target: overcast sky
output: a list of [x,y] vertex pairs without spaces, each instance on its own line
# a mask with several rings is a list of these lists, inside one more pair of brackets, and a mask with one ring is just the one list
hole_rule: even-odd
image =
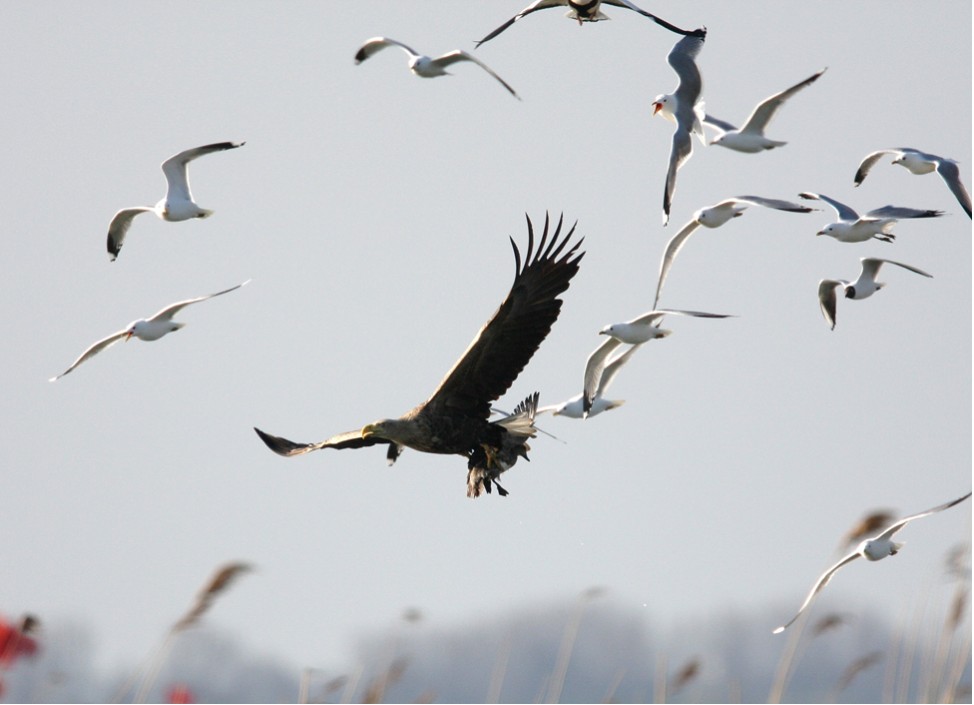
[[[154,646],[218,563],[239,559],[257,565],[205,618],[300,667],[342,662],[356,633],[392,624],[411,606],[437,625],[506,613],[537,600],[568,599],[597,584],[619,605],[644,607],[646,619],[675,624],[740,607],[768,606],[769,622],[751,625],[761,635],[791,616],[855,519],[876,508],[913,513],[962,495],[971,488],[971,223],[937,175],[915,176],[883,159],[859,189],[852,182],[859,159],[875,149],[910,146],[959,160],[963,182],[971,186],[971,8],[969,2],[649,2],[643,6],[677,25],[710,30],[699,59],[708,111],[739,125],[758,101],[828,66],[825,76],[788,102],[767,133],[788,145],[759,155],[699,145],[679,174],[670,225],[659,224],[672,124],[651,114],[651,99],[677,85],[666,56],[678,36],[625,9],[607,8],[611,21],[579,27],[557,10],[532,13],[476,52],[520,93],[520,103],[474,64],[456,65],[451,76],[428,81],[409,75],[404,54],[390,49],[355,67],[352,55],[367,37],[388,35],[432,55],[472,45],[522,6],[497,2],[5,4],[0,12],[4,151],[2,218],[7,243],[0,304],[8,339],[2,347],[0,486],[5,522],[0,561],[0,613],[90,623],[100,664],[135,663]],[[503,482],[511,496],[466,499],[464,459],[407,451],[392,469],[376,448],[279,459],[252,433],[253,426],[300,441],[314,441],[407,411],[427,397],[507,293],[515,268],[508,237],[526,243],[525,212],[539,225],[547,211],[575,222],[587,252],[551,333],[499,406],[510,407],[537,389],[544,405],[579,393],[586,356],[600,343],[599,328],[650,310],[662,247],[697,209],[741,193],[789,199],[806,190],[828,194],[862,211],[888,204],[945,210],[944,218],[900,222],[895,243],[843,244],[814,234],[835,217],[830,208],[803,216],[754,208],[719,230],[698,230],[672,269],[662,305],[735,314],[728,320],[669,319],[673,335],[639,350],[610,391],[627,405],[586,422],[544,417],[538,423],[565,443],[541,435]],[[886,611],[895,622],[946,599],[945,554],[971,537],[971,502],[906,528],[906,549],[893,560],[850,565],[828,586],[814,610]],[[104,251],[108,221],[121,206],[152,205],[165,193],[160,161],[185,148],[226,140],[247,140],[244,148],[203,157],[190,167],[194,196],[216,214],[205,220],[169,224],[149,215],[137,218],[116,263]],[[48,383],[92,342],[175,301],[227,288],[251,277],[250,286],[181,312],[186,329],[159,341],[118,343],[54,384]],[[931,280],[891,266],[881,272],[889,287],[866,301],[839,301],[837,327],[830,332],[815,299],[820,278],[855,278],[863,256],[889,257],[931,272]]]

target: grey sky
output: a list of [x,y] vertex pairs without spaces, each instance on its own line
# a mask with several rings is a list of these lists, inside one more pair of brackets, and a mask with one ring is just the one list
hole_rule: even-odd
[[[971,486],[971,222],[936,175],[917,177],[883,160],[859,189],[852,186],[858,160],[875,149],[910,146],[960,160],[962,180],[971,188],[971,10],[969,2],[642,2],[673,24],[710,30],[699,60],[708,110],[738,125],[758,101],[827,66],[826,75],[788,102],[767,133],[789,145],[757,156],[700,146],[680,172],[669,227],[659,225],[663,183],[673,125],[651,115],[651,99],[677,85],[665,57],[677,37],[634,13],[608,7],[611,21],[579,27],[554,10],[532,14],[477,50],[477,55],[520,93],[520,103],[475,65],[455,65],[452,78],[411,77],[399,52],[385,52],[356,67],[351,58],[365,38],[387,35],[431,55],[472,45],[522,6],[505,3],[6,3],[0,10],[5,165],[0,210],[7,241],[0,305],[8,336],[2,351],[0,490],[5,512],[0,611],[91,622],[103,663],[134,662],[148,653],[218,563],[243,559],[258,566],[205,617],[304,667],[342,660],[355,633],[393,623],[409,605],[444,624],[602,585],[621,605],[645,605],[646,618],[677,622],[734,606],[776,605],[783,621],[793,613],[851,523],[875,507],[913,513],[961,495]],[[542,437],[505,478],[510,497],[464,497],[465,460],[407,452],[391,470],[381,450],[328,451],[285,461],[266,450],[250,427],[308,442],[401,413],[426,398],[506,294],[515,269],[508,237],[524,245],[526,211],[538,225],[547,210],[577,222],[587,252],[551,334],[500,405],[511,407],[536,389],[549,404],[579,393],[585,358],[599,343],[598,329],[650,309],[663,244],[697,209],[743,193],[795,200],[799,191],[823,192],[862,211],[891,204],[948,211],[942,219],[898,223],[896,243],[842,244],[813,234],[834,218],[830,208],[804,216],[756,208],[718,230],[700,229],[669,273],[663,306],[737,314],[728,320],[670,319],[673,335],[638,352],[610,390],[627,405],[586,422],[545,418],[539,423],[566,443]],[[904,529],[905,550],[893,560],[843,569],[813,609],[884,610],[895,620],[948,593],[941,569],[947,549],[970,538],[970,502]],[[160,162],[181,149],[224,140],[247,140],[246,147],[201,158],[189,169],[194,196],[213,218],[171,225],[148,215],[136,220],[117,262],[109,263],[104,241],[109,219],[121,206],[152,205],[165,193]],[[53,385],[47,382],[94,341],[173,302],[252,279],[246,288],[181,312],[187,328],[154,343],[117,344]],[[887,288],[865,301],[840,300],[836,330],[829,331],[815,300],[819,278],[854,278],[862,256],[889,257],[929,271],[933,280],[889,267]],[[752,627],[771,639],[772,621]]]

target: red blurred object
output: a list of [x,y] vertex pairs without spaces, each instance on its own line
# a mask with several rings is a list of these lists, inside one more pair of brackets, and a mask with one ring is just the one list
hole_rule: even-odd
[[167,695],[168,702],[172,704],[188,704],[195,703],[192,692],[190,690],[187,686],[180,684],[170,688]]
[[0,616],[0,666],[9,667],[21,656],[29,657],[34,655],[38,649],[37,642],[27,634],[36,626],[36,620],[32,617],[26,616],[19,625],[12,625]]

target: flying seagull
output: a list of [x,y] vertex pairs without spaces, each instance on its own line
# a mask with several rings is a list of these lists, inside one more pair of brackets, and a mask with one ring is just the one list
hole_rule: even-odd
[[639,8],[628,0],[535,0],[535,1],[480,40],[476,42],[476,48],[500,34],[518,20],[535,11],[558,7],[568,7],[569,9],[565,16],[571,19],[577,20],[580,26],[584,22],[594,22],[611,19],[601,12],[601,4],[630,9],[673,32],[683,35],[699,35],[703,30],[699,29],[690,31],[682,29],[654,15]]
[[155,341],[169,333],[178,330],[187,324],[172,320],[173,316],[186,306],[231,292],[250,282],[249,278],[247,281],[222,291],[174,303],[161,310],[148,319],[139,319],[131,323],[124,329],[110,335],[96,342],[83,352],[65,371],[49,380],[53,382],[71,372],[82,363],[108,347],[121,340],[127,341],[133,336],[145,341]]
[[702,79],[695,60],[704,44],[706,31],[702,30],[701,34],[684,37],[676,43],[668,54],[667,61],[679,77],[678,86],[672,94],[662,94],[653,99],[654,115],[658,114],[677,124],[673,134],[671,150],[664,191],[662,221],[666,226],[675,189],[677,171],[692,154],[691,134],[696,134],[702,143],[706,145],[702,124],[704,112],[700,98],[702,91]]
[[702,121],[706,124],[721,131],[710,144],[726,147],[740,152],[754,153],[785,145],[786,142],[771,140],[764,135],[764,131],[787,99],[814,82],[826,71],[824,69],[817,73],[785,90],[767,98],[756,106],[742,127],[738,129],[733,125],[707,114]]
[[835,209],[839,220],[827,226],[815,234],[829,236],[841,242],[864,242],[874,238],[891,243],[896,236],[889,231],[898,219],[941,217],[944,211],[907,208],[889,205],[872,210],[861,216],[852,208],[825,195],[807,192],[803,192],[798,195],[804,199],[825,201]]
[[457,62],[469,61],[479,66],[492,76],[508,90],[516,98],[521,99],[511,86],[485,64],[467,52],[459,49],[444,54],[434,59],[428,56],[419,54],[406,45],[396,40],[384,37],[376,37],[368,40],[360,47],[355,56],[355,64],[358,65],[376,53],[389,46],[395,46],[401,48],[409,57],[408,65],[410,70],[414,75],[425,78],[432,78],[446,75],[450,75],[446,68]]
[[730,316],[692,311],[667,310],[649,312],[627,322],[605,326],[598,334],[608,336],[606,340],[589,356],[585,370],[582,399],[583,416],[589,415],[599,395],[599,386],[604,376],[603,370],[609,362],[609,358],[617,347],[623,344],[638,346],[648,341],[669,336],[672,331],[660,327],[661,318],[666,314],[681,315],[709,318],[725,318]]
[[532,223],[528,217],[528,249],[522,265],[521,252],[511,238],[515,261],[515,277],[509,294],[429,398],[397,419],[384,419],[316,443],[304,444],[273,436],[255,428],[258,435],[271,450],[283,456],[294,456],[325,448],[358,448],[379,444],[407,447],[423,452],[462,455],[468,459],[467,496],[476,497],[483,491],[490,493],[492,482],[502,496],[507,494],[496,479],[530,449],[525,440],[533,434],[533,416],[536,410],[537,394],[515,409],[513,415],[490,423],[491,403],[507,391],[547,335],[560,312],[562,301],[557,297],[567,289],[578,268],[584,253],[577,252],[582,240],[568,246],[575,226],[561,239],[562,217],[549,241],[549,222],[546,215],[544,230],[536,249]]
[[861,268],[858,278],[854,281],[824,279],[820,281],[818,293],[820,308],[826,320],[834,331],[836,319],[836,306],[837,302],[836,289],[842,286],[846,298],[856,300],[866,299],[885,286],[885,282],[875,281],[880,269],[884,263],[895,265],[926,277],[933,278],[930,274],[913,266],[891,260],[879,258],[860,258]]
[[892,537],[909,522],[950,508],[971,497],[971,492],[964,496],[947,503],[919,513],[901,519],[892,525],[880,534],[859,544],[856,550],[843,558],[822,574],[793,618],[773,631],[774,634],[781,633],[796,620],[811,602],[814,597],[824,588],[839,569],[848,563],[862,556],[870,561],[877,561],[892,555],[896,555],[904,544],[892,542]]
[[961,180],[958,167],[956,161],[910,148],[900,148],[898,149],[886,149],[873,152],[866,156],[861,163],[854,177],[855,185],[859,186],[875,163],[885,155],[890,155],[894,157],[892,163],[901,165],[917,176],[936,171],[947,185],[967,214],[972,218],[972,207],[970,195]]
[[599,333],[629,344],[640,344],[652,340],[669,336],[673,331],[660,328],[661,319],[666,315],[682,315],[706,318],[724,318],[731,317],[731,315],[681,310],[662,309],[650,311],[626,322],[608,325],[602,328]]
[[712,206],[696,211],[691,219],[667,244],[661,262],[654,306],[658,305],[664,283],[675,258],[691,234],[701,225],[711,228],[716,228],[743,214],[748,206],[755,205],[791,212],[806,213],[816,209],[787,201],[753,196],[740,196],[724,200]]
[[[591,353],[587,361],[584,382],[585,389],[594,384],[594,392],[587,411],[585,410],[583,399],[586,395],[585,391],[561,403],[538,408],[538,413],[550,412],[554,415],[559,415],[571,418],[587,418],[623,405],[625,400],[612,400],[605,397],[605,393],[620,370],[640,346],[633,345],[619,355],[614,354],[618,345],[618,340],[610,339],[603,342],[596,350]],[[589,381],[591,370],[599,369],[598,379]]]
[[162,219],[170,222],[209,217],[214,211],[199,207],[195,202],[191,193],[188,176],[188,166],[191,161],[201,156],[214,152],[233,149],[243,146],[246,142],[221,142],[185,150],[165,160],[161,166],[167,181],[167,195],[154,206],[150,207],[144,206],[125,208],[117,211],[110,222],[107,239],[107,249],[112,261],[117,258],[125,237],[135,217],[141,213],[152,212]]

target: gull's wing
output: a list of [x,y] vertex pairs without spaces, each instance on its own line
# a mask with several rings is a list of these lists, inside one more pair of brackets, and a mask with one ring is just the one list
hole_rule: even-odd
[[958,167],[956,163],[951,160],[941,158],[937,163],[936,171],[940,175],[965,211],[972,218],[972,207],[971,196],[961,181]]
[[488,322],[482,327],[461,357],[448,372],[424,405],[443,408],[443,413],[462,414],[485,419],[489,417],[491,403],[505,393],[546,337],[560,312],[562,300],[557,297],[566,290],[577,272],[583,253],[577,252],[582,240],[571,243],[574,226],[562,237],[562,217],[549,240],[549,221],[546,215],[544,230],[539,243],[535,242],[533,226],[528,217],[528,249],[522,265],[521,253],[512,238],[515,259],[515,278],[508,295]]
[[596,348],[587,359],[583,380],[583,412],[587,414],[596,395],[604,369],[611,353],[623,343],[612,336],[608,336],[605,341]]
[[620,370],[628,361],[635,352],[643,344],[632,345],[631,347],[623,353],[614,357],[605,366],[600,378],[596,392],[594,397],[603,397],[612,383],[614,379]]
[[394,39],[383,37],[374,37],[366,41],[359,49],[356,53],[354,60],[356,65],[366,60],[376,53],[389,46],[396,46],[402,49],[412,58],[419,57],[418,53],[408,46]]
[[65,371],[58,375],[49,379],[52,382],[69,373],[86,360],[122,339],[128,334],[128,330],[121,330],[102,339],[93,344],[82,353]]
[[682,29],[638,7],[628,0],[602,0],[602,4],[626,8],[652,20],[661,26],[677,34],[699,36],[705,35],[706,31],[704,28],[689,31]]
[[112,261],[116,259],[122,246],[123,241],[127,232],[132,224],[132,220],[138,215],[145,212],[153,211],[153,207],[132,207],[122,209],[116,212],[111,221],[109,226],[107,240],[107,249]]
[[925,511],[902,518],[888,528],[876,538],[888,540],[908,523],[913,520],[933,514],[954,506],[972,496],[970,492],[959,498]]
[[784,102],[796,93],[815,82],[825,71],[824,69],[789,88],[767,98],[756,106],[739,131],[761,134]]
[[529,14],[539,10],[567,5],[567,0],[536,0],[500,26],[478,41],[474,42],[477,49],[482,44],[497,36],[518,20]]
[[652,323],[666,315],[683,315],[695,317],[712,318],[726,318],[732,316],[725,314],[717,314],[697,311],[669,309],[656,309],[641,315],[629,322],[642,325]]
[[866,275],[874,281],[880,269],[884,263],[895,265],[932,279],[932,275],[918,268],[899,262],[891,260],[879,258],[860,258],[862,273]]
[[169,320],[179,311],[186,306],[212,298],[238,289],[250,282],[249,278],[248,280],[231,288],[214,293],[174,303],[161,310],[155,314],[148,320],[153,321]]
[[648,325],[652,324],[663,317],[667,313],[662,310],[656,310],[654,309],[633,319],[629,323],[641,325]]
[[202,146],[186,150],[170,157],[162,163],[162,169],[167,180],[168,187],[167,192],[167,200],[181,200],[192,201],[187,170],[189,162],[201,156],[214,152],[237,148],[243,146],[244,142],[222,142]]
[[834,199],[824,195],[808,192],[800,192],[799,197],[809,200],[821,200],[829,204],[835,209],[840,220],[846,220],[853,221],[859,218],[858,213],[850,207]]
[[664,309],[659,309],[658,313],[673,315],[682,315],[695,317],[712,318],[723,318],[734,317],[732,314],[718,314],[705,312],[686,310]]
[[901,219],[906,218],[922,218],[939,217],[943,215],[944,211],[925,209],[918,209],[888,205],[880,208],[874,209],[866,213],[868,217]]
[[822,575],[809,593],[805,600],[793,618],[772,632],[776,634],[782,632],[796,620],[810,603],[817,593],[823,589],[837,571],[846,564],[861,556],[857,551],[848,555],[835,564],[824,573]]
[[665,249],[660,264],[659,275],[654,304],[654,310],[657,305],[666,279],[669,271],[675,258],[687,239],[700,225],[698,221],[694,219],[684,225],[684,226],[668,243]]
[[507,89],[512,95],[520,100],[520,98],[511,86],[485,64],[467,52],[458,49],[436,58],[431,62],[442,67],[445,67],[460,61],[469,61],[475,63],[491,75]]
[[706,113],[702,120],[703,124],[708,125],[721,130],[724,132],[729,132],[738,129],[733,124],[716,118]]
[[819,282],[818,296],[821,312],[834,331],[836,321],[836,305],[837,301],[836,292],[836,288],[844,283],[840,281],[828,279],[824,279]]
[[729,200],[790,212],[800,212],[805,213],[814,211],[816,209],[792,202],[780,199],[774,199],[750,195],[743,195]]
[[[702,35],[688,35],[677,41],[667,56],[667,61],[677,74],[679,78],[679,83],[675,93],[684,112],[689,111],[692,120],[693,109],[702,91],[702,79],[695,60],[704,44],[706,32]],[[677,122],[681,118],[677,113]]]
[[664,190],[662,221],[664,226],[668,223],[672,200],[675,190],[677,172],[682,165],[692,154],[692,146],[690,130],[679,124],[673,134],[671,151]]
[[875,151],[869,154],[863,159],[858,168],[854,177],[855,186],[859,186],[876,163],[885,155],[897,155],[906,151],[918,151],[907,148],[902,148],[900,149],[885,149]]
[[[254,427],[255,431],[268,448],[280,455],[287,457],[298,455],[325,448],[345,449],[350,448],[358,448],[380,444],[389,444],[390,441],[373,436],[363,438],[360,430],[351,431],[333,436],[321,442],[309,444],[297,443],[281,437],[274,436]],[[387,455],[387,460],[392,464],[398,456],[390,451]]]

